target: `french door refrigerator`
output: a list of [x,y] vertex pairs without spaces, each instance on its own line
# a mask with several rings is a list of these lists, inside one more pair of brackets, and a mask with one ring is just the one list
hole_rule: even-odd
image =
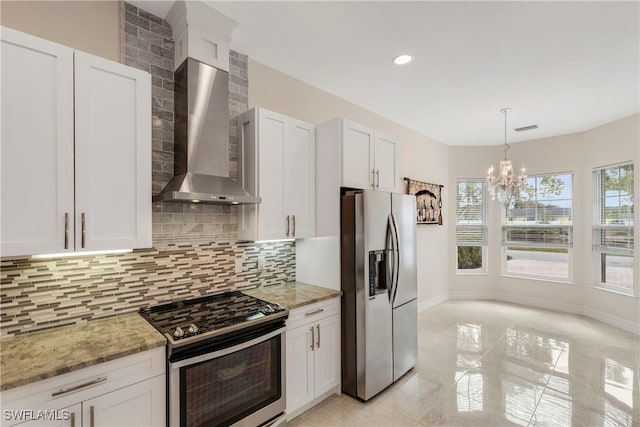
[[415,196],[375,191],[364,190],[356,192],[349,192],[341,198],[341,286],[343,293],[342,306],[342,388],[345,393],[364,401],[368,400],[397,380],[415,365],[417,354],[417,297]]

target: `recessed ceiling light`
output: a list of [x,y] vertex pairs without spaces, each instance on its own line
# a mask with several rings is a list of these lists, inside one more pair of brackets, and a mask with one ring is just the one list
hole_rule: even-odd
[[393,59],[394,64],[399,65],[403,65],[407,64],[413,60],[413,56],[408,54],[403,54],[398,56]]

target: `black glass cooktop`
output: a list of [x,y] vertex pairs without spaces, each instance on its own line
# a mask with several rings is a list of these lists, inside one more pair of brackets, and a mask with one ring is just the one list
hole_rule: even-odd
[[157,329],[174,341],[186,340],[216,331],[222,333],[248,322],[254,324],[269,320],[269,318],[281,317],[288,315],[288,311],[284,307],[255,298],[237,291],[232,291],[219,294],[169,303],[140,309],[140,314]]

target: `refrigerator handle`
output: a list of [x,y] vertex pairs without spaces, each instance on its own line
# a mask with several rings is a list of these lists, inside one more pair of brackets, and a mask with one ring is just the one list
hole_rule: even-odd
[[393,256],[394,268],[393,266],[392,285],[392,291],[391,300],[392,304],[395,303],[399,278],[400,257],[399,248],[399,234],[398,230],[397,221],[394,214],[390,214],[392,229]]
[[388,217],[387,232],[386,244],[385,251],[385,260],[387,279],[387,289],[389,300],[392,303],[393,293],[393,278],[395,273],[394,270],[395,259],[394,261],[395,254],[394,237],[392,217],[390,213]]
[[386,256],[388,261],[390,256],[392,260],[392,267],[388,267],[390,271],[390,283],[388,288],[389,290],[389,299],[392,304],[395,302],[399,269],[399,259],[397,223],[394,215],[390,214],[388,218],[388,232],[391,238],[391,248]]

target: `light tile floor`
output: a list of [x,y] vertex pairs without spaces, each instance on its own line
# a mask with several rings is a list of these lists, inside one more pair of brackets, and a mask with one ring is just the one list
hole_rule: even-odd
[[458,301],[446,302],[418,315],[418,338],[419,352],[417,365],[398,382],[370,401],[363,403],[344,394],[331,397],[290,422],[289,426],[583,426],[619,426],[640,427],[639,377],[640,373],[640,337],[585,317],[494,301]]

